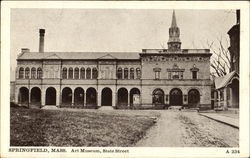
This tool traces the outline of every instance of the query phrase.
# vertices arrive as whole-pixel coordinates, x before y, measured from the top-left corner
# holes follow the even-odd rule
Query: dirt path
[[[182,129],[180,120],[177,117],[177,113],[180,113],[178,112],[173,112],[163,111],[162,113],[161,111],[161,116],[157,122],[157,124],[149,130],[145,138],[138,142],[137,146],[144,147],[170,147],[183,146],[182,135]]]
[[[160,111],[161,115],[155,126],[150,129],[147,133],[144,139],[140,140],[135,146],[142,147],[237,147],[239,144],[239,130],[199,115],[198,113],[194,112],[167,111],[163,110],[165,111]]]

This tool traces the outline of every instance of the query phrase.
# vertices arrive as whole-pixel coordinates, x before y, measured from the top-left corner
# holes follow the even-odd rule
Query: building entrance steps
[[[169,106],[169,108],[167,109],[172,110],[181,110],[182,108],[182,106]]]
[[[54,105],[46,105],[41,108],[43,109],[58,109],[58,107]]]
[[[223,114],[215,113],[198,113],[201,115],[209,118],[216,121],[226,124],[235,128],[239,128],[239,117],[233,117],[227,116]]]
[[[111,106],[102,106],[97,109],[99,110],[113,110],[115,109]]]

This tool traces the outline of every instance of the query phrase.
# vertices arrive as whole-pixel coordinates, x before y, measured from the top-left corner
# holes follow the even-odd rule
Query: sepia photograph
[[[174,7],[160,8],[69,8],[65,7],[47,8],[14,8],[9,9],[9,60],[9,78],[9,119],[8,152],[13,154],[30,152],[53,153],[78,153],[85,154],[107,154],[119,154],[129,157],[132,150],[141,149],[145,147],[160,148],[198,148],[225,149],[222,154],[234,154],[240,158],[241,137],[240,130],[245,131],[240,120],[240,113],[249,104],[242,104],[240,100],[241,92],[240,88],[242,72],[240,53],[250,53],[241,51],[241,25],[243,12],[241,8],[211,9],[183,9]]]

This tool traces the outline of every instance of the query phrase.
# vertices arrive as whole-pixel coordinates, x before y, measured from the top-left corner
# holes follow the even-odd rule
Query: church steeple
[[[172,20],[171,27],[169,29],[169,33],[168,48],[169,51],[179,51],[181,48],[181,42],[179,36],[180,38],[180,31],[177,25],[176,20],[175,12],[174,10],[172,16]]]

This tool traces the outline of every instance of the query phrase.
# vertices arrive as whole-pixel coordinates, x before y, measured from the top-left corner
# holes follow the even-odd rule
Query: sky
[[[16,61],[17,55],[21,53],[21,48],[29,48],[31,52],[37,52],[39,47],[39,28],[45,29],[45,51],[70,52],[139,52],[143,49],[152,48],[158,49],[163,47],[167,48],[168,34],[168,30],[171,24],[172,14],[173,10],[165,9],[11,9],[10,39],[11,41],[11,71],[14,72],[16,67]],[[221,38],[225,44],[228,39],[227,31],[236,23],[236,16],[234,10],[180,10],[176,9],[175,12],[178,26],[180,29],[180,37],[182,44],[182,49],[190,49],[207,48],[207,41],[211,42]],[[14,73],[11,73],[11,80],[14,80]]]

